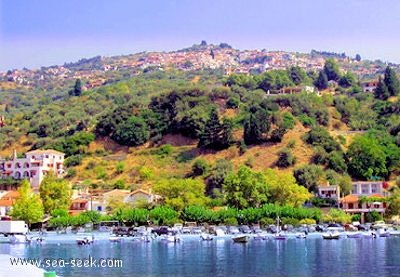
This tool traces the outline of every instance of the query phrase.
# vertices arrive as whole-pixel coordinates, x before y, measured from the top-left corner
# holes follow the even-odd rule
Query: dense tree
[[[348,172],[353,178],[357,178],[365,180],[370,180],[373,176],[386,177],[388,173],[388,170],[386,166],[386,155],[378,141],[374,135],[367,134],[362,136],[356,136],[350,145],[346,154],[349,161],[348,166]]]
[[[315,81],[314,84],[319,90],[323,90],[327,89],[328,85],[328,78],[325,72],[324,71],[320,71],[318,75],[318,77]]]
[[[150,135],[149,131],[148,131],[146,122],[141,118],[135,116],[131,116],[127,121],[120,123],[112,136],[113,139],[120,144],[129,146],[133,146],[140,145],[144,143],[149,139]]]
[[[317,192],[319,185],[320,180],[323,175],[323,171],[322,170],[319,166],[315,165],[305,165],[294,169],[294,177],[295,177],[298,184],[308,189],[308,191],[313,192]]]
[[[244,141],[247,145],[261,143],[266,140],[266,134],[269,132],[271,124],[270,121],[270,113],[258,105],[253,105],[250,109],[249,114],[245,122],[244,127]]]
[[[387,86],[386,86],[385,82],[380,79],[382,78],[379,78],[379,81],[377,86],[375,90],[374,89],[375,98],[382,100],[386,100],[390,97],[390,93]]]
[[[280,167],[286,168],[294,165],[295,164],[297,159],[296,158],[293,153],[291,149],[286,147],[287,148],[285,148],[278,152],[278,159],[276,163],[277,166]]]
[[[39,189],[40,195],[43,205],[45,213],[49,213],[55,209],[70,209],[72,191],[68,184],[65,180],[58,179],[51,170],[44,178],[41,183]]]
[[[326,58],[325,64],[323,70],[325,73],[328,79],[328,81],[332,80],[334,81],[338,81],[340,77],[340,73],[339,68],[336,62],[333,58],[328,58],[327,60]]]
[[[15,202],[12,210],[10,216],[15,220],[23,220],[29,225],[32,223],[41,222],[44,215],[44,211],[43,206],[38,195],[34,194],[30,186],[29,182],[25,179],[23,179],[20,186],[18,190],[20,196]]]
[[[205,159],[201,158],[199,158],[195,160],[192,166],[192,171],[194,176],[200,176],[205,175],[209,172],[210,168],[210,167]]]
[[[288,75],[292,81],[295,85],[299,85],[306,79],[306,75],[305,71],[298,66],[291,66],[288,70]]]
[[[76,78],[75,84],[73,90],[69,91],[69,95],[72,96],[81,96],[82,92],[82,87],[81,80],[79,77],[77,80]]]
[[[340,78],[338,82],[340,86],[344,87],[342,88],[347,88],[356,85],[356,78],[353,73],[352,73],[349,71],[347,71],[346,74],[345,74],[341,77]]]
[[[216,106],[213,106],[209,114],[209,118],[206,122],[203,130],[201,133],[200,138],[198,143],[198,147],[201,147],[215,149],[217,150],[226,148],[233,144],[234,140],[232,135],[232,131],[233,125],[232,121],[228,119],[224,119],[222,124],[220,121],[218,111]]]
[[[227,176],[225,180],[223,188],[226,198],[227,203],[230,207],[234,207],[239,209],[243,208],[252,207],[258,207],[267,202],[268,186],[264,175],[260,172],[255,172],[245,166],[241,166],[237,173],[232,173]]]
[[[266,179],[268,184],[269,200],[270,203],[274,203],[283,206],[285,205],[293,207],[299,207],[305,202],[311,198],[312,196],[305,187],[297,185],[295,177],[290,173],[268,169],[266,172]]]
[[[304,135],[304,139],[307,143],[312,145],[315,146],[319,146],[325,149],[326,152],[338,151],[342,150],[340,145],[329,133],[326,129],[320,126],[317,126],[312,128],[309,132]]]
[[[391,96],[396,96],[399,94],[400,90],[400,83],[395,71],[389,66],[387,66],[385,70],[384,82]]]
[[[233,164],[227,160],[225,159],[218,159],[215,164],[215,165],[208,178],[207,183],[206,194],[210,195],[214,193],[214,189],[222,190],[222,186],[224,182],[227,175],[233,171]]]
[[[113,134],[116,130],[119,124],[123,123],[124,122],[133,115],[133,107],[132,107],[128,105],[124,105],[117,108],[105,111],[99,118],[96,126],[95,133],[102,136],[109,136]]]
[[[154,192],[164,197],[165,204],[173,208],[177,211],[182,211],[185,206],[204,206],[208,203],[209,199],[205,195],[205,184],[201,180],[195,179],[177,179],[173,178],[168,180],[164,178],[153,185]]]

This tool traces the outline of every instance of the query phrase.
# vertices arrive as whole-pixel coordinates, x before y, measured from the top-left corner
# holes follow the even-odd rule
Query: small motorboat
[[[80,237],[76,239],[77,244],[80,245],[89,245],[94,243],[94,236],[83,236],[85,237]]]
[[[162,235],[161,237],[161,241],[168,242],[175,242],[173,243],[181,242],[181,238],[179,236],[175,235],[171,235],[167,234],[168,235]]]
[[[390,237],[390,232],[385,229],[378,229],[377,231],[377,235],[380,237]]]
[[[29,243],[31,242],[29,238],[25,235],[18,235],[14,234],[9,236],[9,242],[13,244],[22,243]]]
[[[26,239],[30,242],[36,242],[37,244],[41,244],[45,242],[45,239],[41,236],[33,236]]]
[[[114,235],[110,235],[109,238],[109,240],[110,242],[119,243],[123,242],[124,238],[123,240],[123,237]]]
[[[334,232],[336,233],[331,232],[327,232],[329,233],[322,234],[323,239],[333,240],[334,239],[339,239],[340,237],[340,233]]]
[[[213,240],[213,236],[209,234],[205,233],[202,233],[200,236],[203,241],[209,241]]]
[[[362,238],[363,236],[364,235],[360,232],[357,232],[353,233],[348,233],[347,236],[349,238]]]
[[[232,237],[232,238],[234,242],[239,243],[247,243],[249,240],[250,236],[248,235],[243,234],[239,234]]]
[[[304,239],[308,237],[307,236],[305,233],[297,233],[296,236],[296,238],[300,239]]]
[[[288,235],[280,232],[275,234],[274,233],[273,238],[276,240],[286,240],[288,237]]]
[[[372,232],[368,233],[363,233],[363,238],[377,238],[377,236],[375,232]]]
[[[258,233],[254,235],[253,238],[255,240],[267,240],[268,238],[268,236],[264,234],[260,233]]]

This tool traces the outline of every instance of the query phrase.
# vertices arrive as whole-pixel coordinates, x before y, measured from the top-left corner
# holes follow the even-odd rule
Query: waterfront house
[[[385,199],[387,195],[384,188],[384,182],[368,181],[362,182],[353,182],[353,188],[351,193],[340,200],[339,207],[344,211],[352,215],[355,214],[361,214],[361,221],[365,223],[366,216],[373,211],[379,212],[383,216],[386,210],[387,206]]]
[[[323,198],[330,198],[339,201],[340,193],[340,187],[335,185],[329,185],[329,182],[327,185],[318,187],[318,197]]]
[[[141,189],[137,189],[128,195],[124,198],[124,202],[132,204],[134,206],[136,206],[137,203],[141,201],[147,203],[154,203],[158,202],[161,198],[161,196],[152,194],[150,189],[148,192]]]
[[[56,177],[60,177],[64,176],[64,170],[63,166],[64,160],[64,153],[54,150],[48,149],[50,150],[35,150],[27,152],[24,158],[18,158],[15,149],[11,159],[0,159],[0,178],[6,178],[11,177],[15,179],[22,179],[27,178],[33,188],[38,187],[45,176],[48,172],[53,171]]]

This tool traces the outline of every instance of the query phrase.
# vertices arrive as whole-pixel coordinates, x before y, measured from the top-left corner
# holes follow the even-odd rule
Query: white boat
[[[83,236],[85,237],[80,237],[76,239],[77,244],[80,245],[89,245],[94,243],[94,236]]]
[[[210,234],[204,233],[203,232],[200,236],[203,241],[209,241],[213,240],[213,236]]]
[[[284,233],[280,232],[279,232],[275,234],[274,233],[273,238],[276,240],[286,240],[288,237],[288,235]]]
[[[371,232],[367,233],[363,233],[363,238],[376,238],[377,236],[375,232]]]
[[[236,234],[238,235],[234,235],[232,238],[234,242],[240,243],[244,243],[248,242],[250,237],[249,235],[241,234]]]
[[[305,233],[297,233],[296,236],[296,238],[300,239],[304,239],[308,237],[307,236]]]
[[[41,244],[45,242],[45,239],[41,236],[33,236],[26,239],[30,242],[34,242],[38,244]]]
[[[253,238],[255,240],[267,240],[268,238],[268,236],[264,234],[260,233],[258,233],[254,235]]]
[[[390,237],[390,232],[385,229],[378,229],[377,231],[377,235],[380,237]]]
[[[109,236],[109,241],[112,242],[119,243],[123,242],[124,238],[123,240],[123,237],[114,235],[110,235],[112,236]]]
[[[14,244],[19,243],[30,243],[29,237],[28,239],[26,235],[18,235],[14,234],[9,236],[9,242]]]
[[[172,235],[166,234],[168,235],[163,235],[161,236],[161,240],[165,242],[174,242],[174,243],[182,241],[180,240],[182,239],[178,236],[176,235]]]
[[[340,237],[340,233],[336,232],[327,232],[329,233],[322,234],[323,239],[330,239],[328,240],[339,239]]]
[[[363,237],[363,233],[359,232],[354,232],[350,233],[347,233],[347,237],[350,238],[361,238]]]

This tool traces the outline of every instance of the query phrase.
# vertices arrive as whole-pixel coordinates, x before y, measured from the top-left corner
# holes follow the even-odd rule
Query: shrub
[[[75,156],[71,156],[66,159],[65,158],[64,165],[65,167],[76,166],[81,164],[82,162],[82,156],[80,155],[73,155]]]
[[[92,160],[90,161],[89,161],[85,168],[85,169],[89,170],[94,168],[96,166],[96,162]]]
[[[306,218],[301,220],[300,219],[299,224],[305,224],[307,225],[316,224],[316,220],[314,219]]]
[[[251,168],[253,168],[254,164],[254,158],[253,156],[249,156],[245,162],[245,165]]]
[[[277,166],[286,168],[295,164],[296,162],[296,158],[293,154],[290,148],[285,148],[278,152],[278,159],[276,163]]]
[[[116,170],[117,174],[121,174],[125,169],[126,165],[124,162],[118,162],[116,165]]]
[[[302,124],[306,127],[310,127],[316,124],[316,123],[315,119],[311,118],[306,115],[303,114],[299,116],[299,119]]]
[[[149,180],[153,178],[154,178],[154,173],[152,169],[145,166],[142,166],[139,170],[139,174],[141,179],[144,180]]]
[[[192,171],[194,176],[202,176],[207,174],[210,169],[209,164],[208,166],[207,161],[202,158],[198,158],[193,164],[192,167]]]
[[[361,215],[359,214],[354,214],[351,218],[352,222],[356,222],[356,221],[360,222],[361,220]]]
[[[114,184],[114,189],[124,189],[125,187],[125,181],[121,180],[117,180]]]
[[[74,168],[70,168],[67,173],[65,177],[68,178],[72,178],[76,176],[77,174],[77,170]]]
[[[226,218],[224,221],[224,224],[232,226],[237,226],[238,224],[238,222],[236,218],[228,217],[230,218]]]
[[[261,218],[260,220],[260,224],[263,226],[268,226],[274,224],[275,224],[275,219],[269,218]]]
[[[295,119],[292,114],[285,112],[281,115],[283,116],[282,127],[285,129],[294,129]]]

